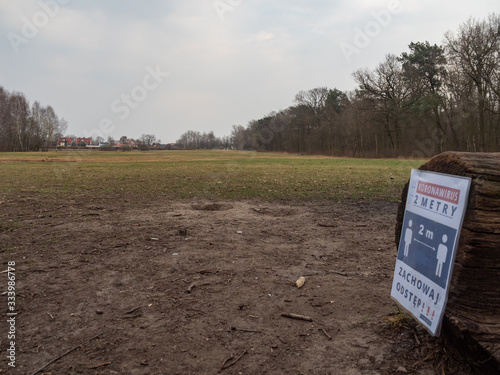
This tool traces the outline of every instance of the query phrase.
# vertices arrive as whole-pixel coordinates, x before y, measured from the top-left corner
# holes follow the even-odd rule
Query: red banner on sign
[[[460,190],[455,189],[443,186],[421,181],[419,181],[417,189],[417,193],[425,195],[430,197],[435,198],[455,204],[458,204],[460,195]]]

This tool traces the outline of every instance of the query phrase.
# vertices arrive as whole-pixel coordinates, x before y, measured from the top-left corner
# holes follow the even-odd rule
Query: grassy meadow
[[[357,199],[398,201],[402,187],[409,178],[411,169],[420,166],[425,160],[369,159],[336,158],[320,156],[301,156],[290,154],[216,150],[204,151],[190,151],[108,152],[83,150],[36,153],[0,153],[0,197],[18,193],[30,193],[42,196],[59,197],[100,196],[128,201],[150,199],[159,196],[175,199],[203,198],[208,199],[237,199],[256,198],[264,200],[284,200],[299,201],[352,198]]]

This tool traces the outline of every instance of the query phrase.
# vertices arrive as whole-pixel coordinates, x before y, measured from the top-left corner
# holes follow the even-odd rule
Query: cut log
[[[472,181],[471,188],[450,286],[449,298],[443,323],[442,332],[450,349],[466,357],[476,371],[483,374],[500,374],[500,153],[470,153],[446,152],[435,157],[423,165],[418,169],[423,170],[470,177]],[[398,208],[396,228],[396,247],[399,243],[408,189],[408,182],[402,192],[402,198]]]

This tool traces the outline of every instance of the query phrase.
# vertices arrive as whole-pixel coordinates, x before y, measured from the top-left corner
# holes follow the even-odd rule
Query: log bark
[[[483,374],[500,374],[500,153],[470,153],[446,152],[435,157],[423,165],[418,169],[423,170],[470,177],[472,181],[468,203],[458,247],[442,331],[450,349],[467,357],[475,370]],[[398,246],[400,237],[408,188],[408,182],[403,190],[398,210],[396,228],[396,246]]]

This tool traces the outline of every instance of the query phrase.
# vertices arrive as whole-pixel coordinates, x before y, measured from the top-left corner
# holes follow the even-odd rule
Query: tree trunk
[[[467,357],[474,368],[482,374],[500,374],[500,153],[470,153],[446,152],[435,157],[423,165],[418,169],[468,177],[472,178],[471,188],[450,286],[449,298],[443,323],[443,333],[450,349]],[[408,188],[407,182],[402,194],[402,200],[398,208],[396,231],[396,246],[399,242]]]

